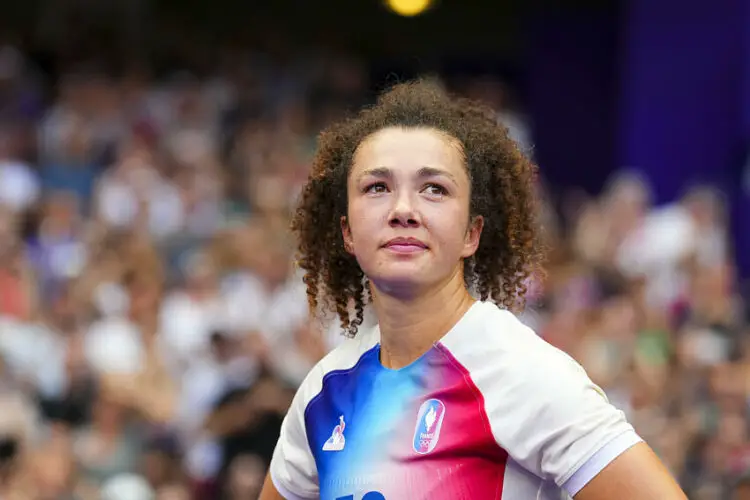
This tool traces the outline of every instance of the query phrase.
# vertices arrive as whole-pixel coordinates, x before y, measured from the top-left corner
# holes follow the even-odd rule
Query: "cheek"
[[[456,260],[460,259],[465,247],[465,236],[464,228],[460,226],[453,226],[449,228],[446,228],[441,239],[441,246],[444,250],[445,256]]]
[[[349,229],[352,241],[355,245],[368,242],[376,238],[382,228],[384,218],[374,209],[367,210],[355,203],[351,205],[347,215],[350,222]]]
[[[468,213],[457,208],[449,210],[445,207],[445,209],[437,210],[427,218],[425,220],[425,225],[428,229],[432,238],[439,242],[441,246],[452,251],[459,251],[463,250],[466,238],[466,233],[468,221]]]

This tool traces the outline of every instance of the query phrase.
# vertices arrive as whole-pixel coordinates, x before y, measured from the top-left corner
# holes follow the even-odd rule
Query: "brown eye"
[[[369,185],[364,189],[364,193],[379,194],[387,192],[387,185],[383,182],[378,182]]]
[[[447,190],[442,186],[438,184],[430,183],[425,186],[423,190],[426,194],[437,196],[442,196],[447,194]]]

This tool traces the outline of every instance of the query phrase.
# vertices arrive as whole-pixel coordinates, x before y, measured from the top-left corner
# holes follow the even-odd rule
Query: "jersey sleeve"
[[[622,412],[610,404],[604,392],[591,381],[582,367],[568,355],[547,343],[509,313],[498,310],[501,325],[490,325],[482,339],[483,349],[459,349],[456,358],[463,364],[482,396],[490,427],[497,442],[515,462],[542,479],[553,481],[570,495],[574,495],[615,458],[641,440]]]
[[[582,367],[566,354],[545,343],[540,353],[533,354],[520,372],[526,374],[521,381],[516,396],[521,398],[525,394],[528,400],[518,405],[518,418],[522,420],[518,433],[503,435],[502,439],[506,442],[511,456],[516,455],[521,463],[544,478],[551,479],[572,497],[618,456],[641,440],[622,412],[610,404],[604,392],[590,380]],[[520,436],[527,436],[526,440],[519,440]]]
[[[314,397],[317,392],[315,388],[316,381],[320,378],[317,366],[306,378],[296,393],[289,410],[282,423],[279,439],[275,448],[270,466],[270,475],[274,485],[280,494],[287,500],[302,500],[318,498],[319,494],[318,477],[316,465],[308,443],[304,416],[307,403]]]

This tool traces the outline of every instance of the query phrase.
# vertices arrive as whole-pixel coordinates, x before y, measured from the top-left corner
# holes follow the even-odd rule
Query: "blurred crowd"
[[[313,321],[308,314],[305,291],[293,262],[294,246],[287,229],[291,209],[307,174],[318,130],[373,98],[367,67],[359,61],[334,54],[307,54],[298,60],[272,61],[257,54],[241,54],[218,63],[210,78],[183,72],[156,79],[142,66],[112,76],[94,65],[72,67],[53,82],[15,49],[0,48],[0,497],[6,499],[244,499],[257,497],[287,407],[304,374],[341,339],[334,321]],[[540,183],[546,203],[543,218],[551,250],[547,278],[533,282],[524,319],[546,339],[578,359],[680,479],[692,499],[721,499],[750,469],[748,398],[750,355],[746,309],[736,285],[722,194],[700,185],[670,206],[652,207],[647,180],[627,172],[616,177],[603,194],[559,193]],[[489,77],[451,81],[457,91],[491,103],[522,147],[533,153],[523,116],[507,107],[506,87]]]
[[[733,269],[731,243],[728,239],[726,209],[721,193],[707,186],[696,186],[671,205],[652,207],[647,182],[636,175],[624,174],[613,179],[608,189],[597,199],[571,193],[561,204],[558,221],[567,229],[551,236],[553,246],[548,279],[525,315],[547,341],[573,355],[607,394],[611,402],[624,411],[639,432],[663,460],[693,500],[748,498],[747,474],[750,469],[750,441],[748,437],[748,405],[750,393],[750,348],[747,310]]]

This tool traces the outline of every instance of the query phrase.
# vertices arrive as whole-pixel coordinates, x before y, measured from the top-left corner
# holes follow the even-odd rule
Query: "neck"
[[[459,321],[475,301],[465,287],[461,271],[446,283],[427,293],[417,295],[408,299],[387,294],[372,286],[373,305],[378,318],[381,338],[381,363],[387,368],[398,369],[412,363],[427,351]]]

